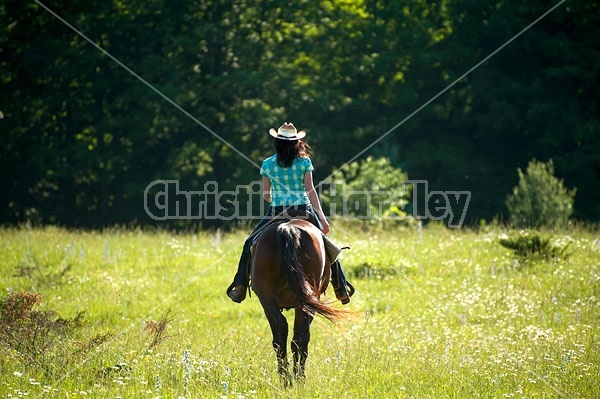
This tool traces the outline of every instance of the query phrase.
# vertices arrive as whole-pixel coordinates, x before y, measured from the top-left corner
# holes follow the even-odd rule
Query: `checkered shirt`
[[[304,186],[304,177],[305,173],[315,170],[309,157],[297,157],[290,167],[284,168],[277,164],[277,154],[275,154],[264,160],[261,166],[260,173],[261,176],[265,176],[271,181],[271,195],[272,197],[271,206],[280,206],[305,205],[309,203],[309,199]]]

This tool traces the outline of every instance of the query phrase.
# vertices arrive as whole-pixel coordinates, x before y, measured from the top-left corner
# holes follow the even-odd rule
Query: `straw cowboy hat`
[[[287,140],[298,140],[303,138],[307,135],[305,131],[297,131],[296,127],[292,123],[284,122],[284,124],[279,127],[276,132],[272,127],[269,131],[269,134],[274,137],[278,139]]]

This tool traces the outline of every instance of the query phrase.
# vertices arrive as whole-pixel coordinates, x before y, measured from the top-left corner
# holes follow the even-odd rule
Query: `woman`
[[[329,231],[330,227],[324,215],[317,195],[314,186],[312,174],[313,168],[310,158],[310,147],[303,139],[307,133],[303,131],[298,132],[292,123],[285,122],[277,131],[270,129],[269,134],[274,137],[274,145],[276,153],[263,161],[260,172],[263,186],[263,198],[271,205],[266,217],[259,223],[244,244],[242,253],[234,280],[227,290],[227,295],[235,302],[239,303],[245,299],[249,281],[248,273],[250,261],[250,247],[253,241],[263,228],[271,222],[274,217],[280,218],[305,217],[318,227],[326,235]],[[344,304],[348,303],[355,289],[347,281],[337,258],[331,265],[331,281],[334,288],[336,297]]]

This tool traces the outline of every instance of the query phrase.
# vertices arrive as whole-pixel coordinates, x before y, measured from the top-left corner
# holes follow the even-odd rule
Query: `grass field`
[[[353,318],[343,322],[340,329],[319,318],[313,323],[306,382],[286,389],[279,383],[269,327],[255,296],[237,305],[223,294],[234,273],[246,232],[185,234],[152,231],[111,229],[101,232],[72,231],[53,227],[29,229],[0,228],[0,275],[3,303],[0,336],[0,397],[115,398],[469,398],[600,398],[600,235],[591,228],[548,233],[554,246],[568,249],[561,255],[520,257],[498,243],[505,233],[500,226],[479,231],[447,229],[437,224],[425,228],[365,229],[333,222],[332,240],[353,247],[342,255],[343,264],[358,292],[344,308],[357,312]],[[19,292],[41,293],[41,301],[29,310],[7,300],[34,298]]]

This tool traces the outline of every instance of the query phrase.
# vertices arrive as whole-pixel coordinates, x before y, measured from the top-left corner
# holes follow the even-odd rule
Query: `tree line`
[[[317,183],[351,160],[385,157],[411,179],[428,180],[431,190],[468,190],[472,194],[466,221],[473,222],[506,214],[505,199],[518,180],[517,170],[533,159],[552,160],[557,175],[571,188],[577,188],[575,218],[594,221],[600,220],[600,130],[597,116],[599,69],[599,3],[585,0],[567,0],[520,35],[513,37],[559,2],[477,1],[473,0],[407,1],[368,0],[352,2],[342,0],[277,2],[249,0],[211,1],[170,0],[42,1],[57,17],[35,1],[5,0],[0,6],[0,128],[3,143],[0,149],[1,223],[32,221],[77,226],[153,223],[144,210],[144,189],[155,179],[176,180],[186,190],[199,190],[210,180],[226,191],[259,179],[256,165],[273,151],[268,129],[288,120],[308,132]],[[512,38],[507,45],[420,110],[413,113]],[[57,15],[111,55],[112,59],[59,19]]]

